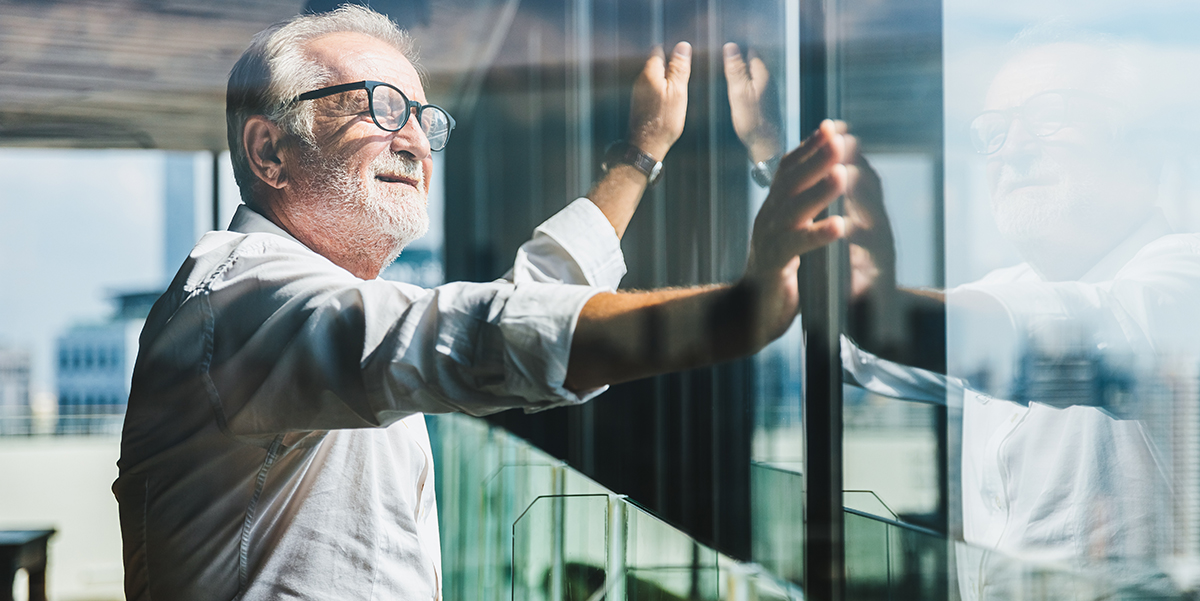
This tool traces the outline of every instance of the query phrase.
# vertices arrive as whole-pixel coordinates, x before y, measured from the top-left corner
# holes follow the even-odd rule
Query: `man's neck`
[[[1080,253],[1078,249],[1063,248],[1058,245],[1047,245],[1034,248],[1028,245],[1018,249],[1030,266],[1047,281],[1073,281],[1081,279],[1107,253],[1103,252]]]
[[[368,280],[377,278],[385,266],[379,261],[366,256],[362,253],[344,252],[349,247],[343,242],[330,242],[328,236],[316,231],[318,228],[310,226],[306,221],[292,218],[289,211],[280,209],[283,205],[278,201],[258,201],[247,204],[254,210],[312,250],[361,279]]]
[[[1076,281],[1082,279],[1106,257],[1147,223],[1155,213],[1148,211],[1139,218],[1126,221],[1127,226],[1116,233],[1106,236],[1094,235],[1083,240],[1063,238],[1016,243],[1019,252],[1031,267],[1047,281]]]

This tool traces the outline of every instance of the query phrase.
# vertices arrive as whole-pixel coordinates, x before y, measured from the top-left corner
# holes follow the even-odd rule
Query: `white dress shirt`
[[[479,416],[515,406],[535,410],[584,402],[604,389],[577,395],[563,387],[573,329],[582,306],[597,292],[615,288],[626,271],[617,236],[601,212],[588,199],[579,199],[543,224],[520,250],[507,279],[491,283],[453,283],[429,289],[383,280],[363,281],[312,251],[247,206],[239,208],[228,231],[206,233],[150,314],[141,336],[114,491],[120,505],[128,600],[252,599],[440,599],[440,554],[430,445],[422,413],[459,411]]]
[[[1124,583],[1160,587],[1175,558],[1200,553],[1200,400],[1197,396],[1200,332],[1200,234],[1171,234],[1161,216],[1154,216],[1077,281],[1047,281],[1028,263],[994,271],[979,281],[946,291],[950,374],[965,375],[955,364],[969,366],[989,352],[1015,364],[1041,338],[1068,345],[1079,344],[1084,356],[1102,357],[1109,372],[1132,376],[1124,398],[1110,403],[1076,404],[1057,397],[1053,372],[1046,373],[1044,401],[1015,402],[970,389],[965,381],[883,361],[843,340],[843,365],[851,380],[879,394],[931,402],[945,402],[962,411],[961,498],[963,537],[968,544],[1024,561],[1063,562],[1076,566],[1104,561],[1105,576]],[[1014,598],[1029,581],[1020,564],[964,547],[957,555],[963,598]],[[1006,323],[973,323],[970,309],[982,295],[1002,307]],[[986,334],[997,329],[1018,332],[1015,344],[1003,344]]]
[[[1200,236],[1171,234],[1160,215],[1150,220],[1077,281],[1047,282],[1028,264],[995,271],[978,282],[955,288],[947,294],[948,319],[955,324],[956,297],[983,293],[1000,302],[1021,337],[1011,359],[1030,352],[1038,336],[1051,338],[1049,344],[1074,344],[1104,363],[1102,370],[1131,377],[1126,399],[1104,404],[1074,404],[1064,398],[1074,392],[1050,387],[1045,399],[1019,403],[968,390],[963,399],[963,528],[966,541],[1022,557],[1061,560],[1069,559],[1148,558],[1173,553],[1171,496],[1176,492],[1195,497],[1200,491],[1176,490],[1171,467],[1185,447],[1172,447],[1172,439],[1189,433],[1171,430],[1176,411],[1199,399],[1178,399],[1162,394],[1162,378],[1194,379],[1200,333]],[[1080,376],[1085,383],[1105,375]],[[1057,371],[1042,377],[1068,378]],[[955,353],[954,338],[947,353]]]

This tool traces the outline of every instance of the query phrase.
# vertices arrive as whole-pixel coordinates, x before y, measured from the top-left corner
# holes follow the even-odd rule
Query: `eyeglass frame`
[[[432,104],[422,104],[409,98],[397,87],[389,83],[372,80],[361,81],[334,85],[309,91],[296,96],[292,101],[294,103],[307,100],[313,100],[330,96],[344,92],[362,89],[368,91],[368,111],[375,125],[382,130],[390,132],[400,131],[408,122],[414,108],[416,109],[417,124],[420,124],[423,111],[431,107],[441,111],[447,118],[449,126],[446,136],[446,142],[439,148],[430,150],[436,152],[444,149],[456,124],[454,119],[450,113],[440,106]],[[374,110],[374,90],[381,86],[387,87],[396,91],[405,102],[404,115],[402,122],[394,129],[386,128],[380,124]]]
[[[1028,98],[1018,106],[1002,109],[997,109],[984,111],[975,116],[968,124],[968,135],[974,139],[972,131],[976,121],[985,115],[992,114],[998,114],[1005,117],[1007,124],[1003,140],[992,152],[986,152],[975,149],[976,153],[982,156],[990,156],[1000,151],[1005,145],[1015,117],[1020,119],[1027,132],[1038,138],[1046,138],[1056,134],[1073,122],[1069,117],[1071,110],[1068,105],[1064,105],[1064,114],[1062,123],[1056,128],[1045,133],[1036,133],[1029,129],[1029,123],[1021,114],[1031,100],[1038,97],[1053,94],[1061,96],[1068,103],[1072,98],[1077,99],[1083,98],[1098,102],[1110,110],[1118,110],[1122,108],[1120,103],[1108,98],[1081,90],[1064,88],[1047,90],[1038,93]]]

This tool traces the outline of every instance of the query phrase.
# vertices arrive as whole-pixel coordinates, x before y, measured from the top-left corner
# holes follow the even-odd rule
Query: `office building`
[[[138,347],[137,340],[146,316],[158,292],[122,294],[114,297],[118,309],[110,319],[102,323],[75,325],[58,337],[57,346],[58,434],[65,435],[119,434],[129,393],[130,382]]]

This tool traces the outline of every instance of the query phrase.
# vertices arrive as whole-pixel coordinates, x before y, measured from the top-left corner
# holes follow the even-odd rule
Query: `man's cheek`
[[[424,191],[427,197],[430,191],[430,186],[433,174],[433,161],[431,156],[422,161],[424,187]]]
[[[986,177],[989,190],[995,192],[997,183],[999,179],[1001,170],[1003,165],[1002,161],[995,159],[989,159],[986,163]]]

